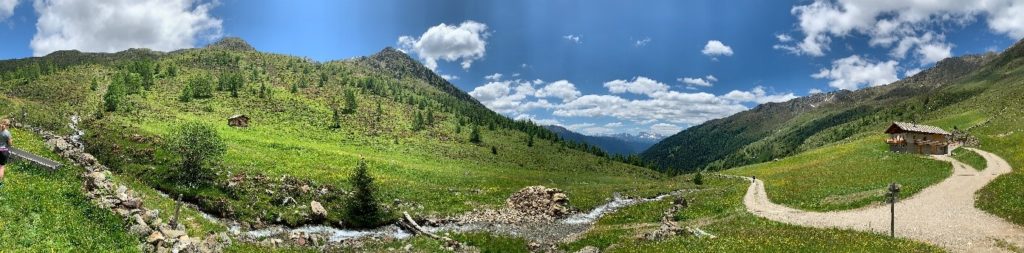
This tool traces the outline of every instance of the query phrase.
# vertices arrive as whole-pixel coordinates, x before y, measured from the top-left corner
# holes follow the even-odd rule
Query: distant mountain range
[[[590,144],[598,147],[610,154],[628,155],[633,154],[638,154],[665,138],[665,136],[654,133],[642,132],[635,134],[624,133],[602,136],[592,136],[574,132],[561,126],[554,125],[544,126],[564,139]]]

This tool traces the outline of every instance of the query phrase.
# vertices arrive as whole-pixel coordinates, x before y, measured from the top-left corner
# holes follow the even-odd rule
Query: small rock
[[[165,238],[162,233],[158,232],[153,232],[147,237],[146,242],[149,243],[156,243],[164,240]]]
[[[140,224],[134,224],[129,228],[129,232],[136,235],[140,237],[144,236],[149,235],[153,232],[148,225]]]
[[[326,217],[328,214],[327,210],[322,206],[320,202],[315,201],[311,201],[310,204],[311,211],[312,211],[314,215],[316,215],[320,217]]]

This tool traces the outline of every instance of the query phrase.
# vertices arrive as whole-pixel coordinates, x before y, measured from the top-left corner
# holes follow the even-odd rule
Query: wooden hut
[[[899,122],[893,122],[885,132],[890,135],[886,140],[890,147],[890,151],[923,154],[947,155],[960,144],[952,140],[952,135],[948,132],[938,127],[911,123]]]
[[[240,115],[234,115],[228,118],[228,125],[234,127],[248,127],[249,123],[249,117],[243,114],[238,114]]]

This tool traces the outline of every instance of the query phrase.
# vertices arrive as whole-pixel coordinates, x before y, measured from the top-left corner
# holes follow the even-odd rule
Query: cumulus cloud
[[[790,35],[786,34],[777,34],[776,37],[778,41],[784,43],[792,41],[793,39]]]
[[[817,73],[812,75],[813,78],[820,79],[830,79],[829,86],[840,89],[853,90],[859,89],[863,85],[878,86],[887,84],[898,80],[897,75],[897,62],[892,60],[884,62],[875,62],[862,58],[856,54],[848,57],[833,61],[831,68],[823,68]]]
[[[611,93],[626,93],[626,92],[638,94],[651,95],[657,92],[663,92],[668,90],[668,85],[642,76],[637,76],[632,81],[620,80],[615,80],[604,83],[604,87],[608,88]]]
[[[592,136],[598,136],[609,135],[614,133],[618,127],[611,127],[607,125],[603,125],[603,126],[592,123],[579,123],[566,125],[564,127],[572,131]]]
[[[504,76],[500,73],[494,73],[494,74],[486,76],[485,77],[486,80],[495,81],[499,81]]]
[[[18,4],[20,0],[0,0],[0,21],[3,21],[12,15],[15,8]]]
[[[37,31],[30,43],[34,55],[41,56],[57,50],[74,49],[92,52],[114,52],[132,48],[148,48],[160,51],[170,51],[178,49],[194,47],[200,39],[212,40],[221,36],[222,21],[210,15],[210,10],[214,7],[214,3],[189,0],[132,0],[106,1],[40,0],[33,3],[38,16]],[[1,5],[9,4],[7,0],[0,0]]]
[[[459,78],[459,76],[453,75],[441,74],[441,77],[449,81],[458,80]]]
[[[519,80],[491,81],[474,89],[469,94],[494,111],[519,119],[538,120],[530,114],[542,109],[550,111],[554,117],[609,117],[641,124],[668,123],[679,125],[694,125],[713,119],[724,117],[748,109],[743,103],[761,103],[782,101],[797,97],[791,93],[781,94],[769,93],[766,88],[760,86],[748,91],[733,91],[720,97],[707,92],[687,93],[669,90],[667,85],[645,77],[636,77],[632,81],[616,80],[607,82],[606,86],[611,92],[645,94],[645,98],[629,99],[617,95],[603,94],[582,94],[571,82],[564,80],[552,82],[539,89],[533,87],[545,83],[541,80]],[[576,125],[575,131],[591,134],[614,130],[622,127],[622,122],[614,122],[603,125]],[[559,98],[562,102],[551,102],[544,98]]]
[[[824,92],[820,89],[816,88],[811,88],[808,92],[808,94],[812,94],[810,95],[822,93]]]
[[[531,103],[524,101],[536,92],[532,82],[515,80],[516,81],[493,81],[478,87],[468,93],[489,108],[497,112],[506,114],[517,113],[521,113],[536,108],[542,108],[551,104],[546,101],[542,102],[538,101]]]
[[[553,97],[560,98],[563,102],[568,101],[575,99],[581,95],[581,92],[577,90],[574,84],[566,80],[560,80],[551,83],[540,89],[536,91],[535,96],[543,98],[544,97]]]
[[[921,72],[924,69],[918,68],[912,68],[914,69],[909,69],[904,72],[904,78],[913,76]]]
[[[536,124],[539,125],[543,126],[552,125],[562,125],[562,124],[559,120],[555,119],[546,118],[538,118],[531,114],[520,114],[513,119],[518,120],[526,120],[531,121]]]
[[[763,86],[757,86],[749,91],[744,91],[734,90],[724,95],[723,98],[739,102],[751,102],[758,103],[781,102],[786,101],[797,97],[793,93],[777,94],[768,94]]]
[[[462,23],[457,26],[442,23],[429,29],[418,38],[407,36],[400,36],[397,43],[404,49],[416,53],[428,68],[432,70],[436,69],[438,59],[451,62],[460,61],[463,69],[469,69],[473,62],[484,57],[486,52],[486,40],[490,35],[485,24],[469,20]]]
[[[951,49],[951,45],[947,44],[939,43],[933,44],[927,44],[919,46],[917,50],[918,54],[921,55],[920,62],[923,65],[930,64],[938,61],[952,56]]]
[[[794,44],[779,44],[775,48],[787,50],[795,54],[821,56],[825,54],[833,37],[843,37],[856,33],[869,36],[871,46],[889,46],[908,37],[919,37],[933,29],[947,23],[964,26],[980,18],[984,18],[990,30],[996,33],[1005,35],[1013,39],[1024,38],[1024,2],[1013,0],[964,1],[956,0],[916,0],[894,1],[854,0],[815,0],[811,3],[793,7],[790,12],[799,19],[799,28],[805,37]]]
[[[658,123],[651,126],[650,129],[651,132],[661,135],[666,136],[675,134],[682,130],[682,128],[678,126],[672,124],[662,123]]]
[[[708,87],[713,86],[713,83],[718,81],[718,79],[712,75],[708,75],[702,78],[699,77],[695,78],[688,77],[680,78],[676,80],[690,86],[697,86]]]
[[[651,38],[648,37],[643,39],[635,41],[635,44],[633,44],[637,47],[643,47],[647,45],[647,44],[651,42]]]
[[[714,57],[719,56],[729,56],[733,55],[733,50],[728,46],[717,40],[709,40],[701,52],[705,55]]]
[[[570,34],[568,35],[564,35],[562,38],[572,42],[576,44],[581,44],[582,42],[579,36],[578,35],[574,35]]]

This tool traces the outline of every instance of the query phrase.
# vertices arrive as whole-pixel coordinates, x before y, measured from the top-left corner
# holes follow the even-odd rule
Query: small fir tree
[[[387,220],[387,215],[378,203],[374,193],[376,189],[373,178],[369,173],[365,160],[360,159],[350,180],[353,188],[353,194],[345,206],[346,212],[346,223],[356,228],[372,228],[382,224]]]
[[[480,132],[479,127],[474,125],[474,126],[471,131],[470,136],[470,142],[478,144],[482,142]]]

